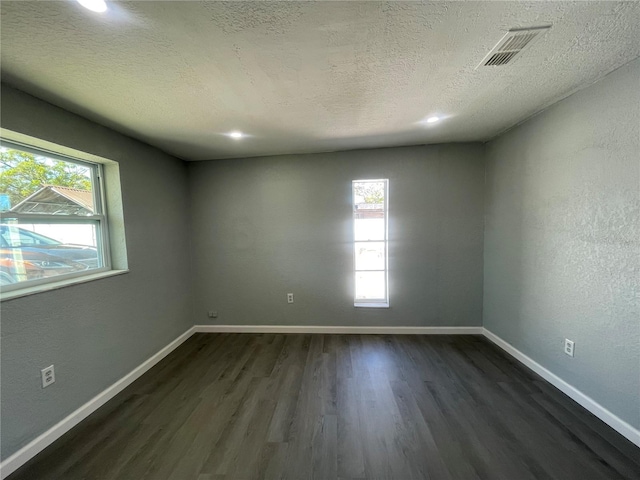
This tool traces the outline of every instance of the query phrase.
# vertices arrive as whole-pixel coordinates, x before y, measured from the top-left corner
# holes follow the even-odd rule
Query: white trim
[[[129,273],[129,270],[101,270],[95,273],[85,274],[78,276],[66,277],[65,279],[43,284],[27,286],[20,289],[5,291],[4,288],[0,288],[0,302],[2,302],[35,294],[42,293],[70,286],[93,281],[123,274]]]
[[[411,327],[361,326],[296,326],[274,325],[195,325],[122,378],[12,455],[0,464],[0,479],[4,479],[123,390],[168,355],[196,332],[211,333],[300,333],[343,334],[411,334],[422,335],[445,334],[481,334],[553,385],[636,445],[640,446],[640,432],[636,429],[517,349],[485,328],[481,327]]]
[[[384,302],[378,302],[360,303],[356,302],[355,304],[354,302],[354,307],[359,308],[390,308],[390,307],[389,303]]]
[[[192,327],[115,383],[100,393],[52,427],[27,444],[0,464],[0,479],[4,479],[71,429],[123,390],[164,358],[195,333],[196,328]]]
[[[122,378],[23,447],[0,464],[0,479],[4,479],[63,435],[131,384],[184,342],[196,332],[213,333],[229,332],[234,333],[303,333],[368,334],[483,334],[483,327],[399,327],[319,326],[249,325],[195,325]]]
[[[388,248],[389,236],[388,232],[389,216],[389,178],[385,179],[365,179],[352,181],[352,215],[353,237],[353,267],[354,276],[353,280],[354,290],[354,306],[359,308],[362,307],[389,308],[389,288],[388,273],[389,267]],[[356,236],[355,232],[356,226],[355,209],[356,205],[355,200],[355,184],[360,183],[380,183],[381,181],[384,185],[384,240],[356,240]],[[356,243],[365,243],[370,242],[384,243],[384,269],[380,270],[358,270],[356,266],[357,258],[355,247]],[[356,298],[357,284],[357,274],[363,272],[383,272],[384,276],[385,298],[369,300]]]
[[[640,447],[640,431],[611,412],[591,398],[556,375],[520,351],[510,344],[487,329],[483,327],[483,335],[492,342],[550,383],[630,441]]]
[[[483,327],[442,327],[420,326],[413,327],[405,326],[394,327],[382,326],[312,326],[280,325],[195,325],[195,332],[212,333],[297,333],[309,334],[313,333],[324,334],[411,334],[419,335],[448,334],[477,334],[481,335],[483,332]]]

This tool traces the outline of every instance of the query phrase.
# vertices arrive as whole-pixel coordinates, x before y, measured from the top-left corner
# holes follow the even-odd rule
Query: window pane
[[[384,204],[385,186],[385,181],[353,181],[354,197],[354,205],[362,205],[366,204],[371,205],[377,205]]]
[[[387,259],[386,243],[387,237],[388,180],[357,180],[353,181],[353,200],[355,279],[355,298],[356,306],[366,306],[366,304],[388,304],[386,279]]]
[[[385,270],[385,242],[355,242],[355,270]]]
[[[92,167],[55,159],[3,146],[0,149],[0,211],[7,212],[60,215],[90,215],[95,214],[92,184]]]
[[[385,233],[384,221],[385,213],[385,182],[363,182],[353,182],[355,233],[355,240],[383,240]]]
[[[8,224],[0,224],[0,285],[6,285],[84,271],[102,267],[103,262],[99,254],[96,224]]]
[[[355,297],[356,301],[361,300],[384,300],[386,297],[385,272],[356,272],[355,293]]]
[[[356,218],[354,222],[355,228],[355,241],[370,240],[385,240],[385,222],[384,218],[366,218],[362,219]]]

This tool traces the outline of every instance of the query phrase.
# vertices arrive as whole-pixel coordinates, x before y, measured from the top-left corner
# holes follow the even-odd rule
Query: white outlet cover
[[[568,355],[572,357],[574,357],[575,347],[575,345],[573,341],[566,339],[565,338],[564,347],[564,352]]]
[[[55,383],[55,374],[54,365],[45,368],[41,370],[42,388],[45,388],[49,386],[54,383]]]

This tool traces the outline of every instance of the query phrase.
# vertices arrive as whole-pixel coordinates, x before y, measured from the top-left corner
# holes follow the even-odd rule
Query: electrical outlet
[[[55,382],[55,376],[54,365],[52,365],[48,367],[41,370],[42,386],[42,388],[45,388],[49,386]]]
[[[574,341],[568,340],[570,339],[565,339],[564,342],[564,353],[572,357],[574,357]]]
[[[216,311],[209,311],[208,313],[208,317],[211,318],[217,318],[218,316],[218,312]]]
[[[287,296],[287,303],[291,304],[294,303],[294,294],[292,293],[288,293]]]

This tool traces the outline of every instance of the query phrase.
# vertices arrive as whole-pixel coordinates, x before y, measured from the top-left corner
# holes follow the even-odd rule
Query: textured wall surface
[[[217,310],[220,315],[216,322],[222,324],[348,325],[429,326],[480,325],[482,313],[482,271],[484,150],[480,144],[396,148],[335,153],[189,163],[192,204],[192,238],[195,305],[194,318],[197,324],[209,323],[207,310]],[[351,185],[353,179],[388,178],[390,182],[389,259],[390,309],[354,308]],[[295,304],[286,304],[286,292],[295,293]]]
[[[14,131],[111,159],[119,162],[126,225],[128,261],[130,273],[2,302],[1,307],[1,415],[2,419],[1,454],[4,459],[129,372],[182,333],[194,323],[190,317],[187,220],[187,171],[184,163],[154,149],[10,88],[2,86],[2,127]],[[55,364],[56,383],[45,389],[41,388],[40,369]]]
[[[484,326],[635,427],[640,428],[640,98],[640,60],[636,60],[608,76],[602,81],[572,96],[488,145],[484,271]],[[562,352],[564,337],[575,341],[575,357],[571,358]]]
[[[530,115],[640,55],[640,1],[548,1],[357,1],[291,2],[151,1],[109,2],[109,11],[97,16],[71,1],[3,1],[0,33],[3,80],[41,98],[187,159],[198,160],[453,142],[486,141]],[[549,25],[554,27],[518,59],[504,68],[475,68],[510,28]],[[222,135],[237,128],[252,136],[239,143]],[[419,123],[434,114],[448,118],[436,126]]]

